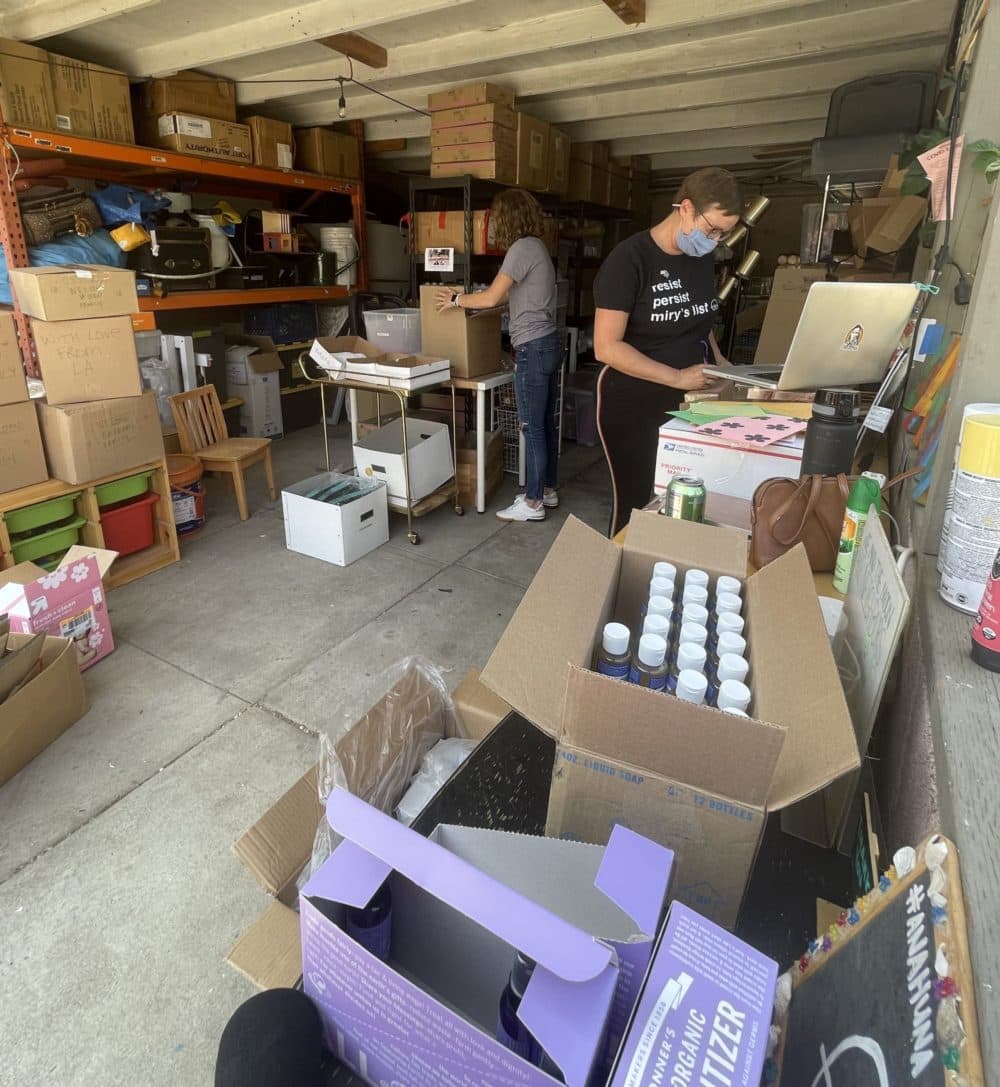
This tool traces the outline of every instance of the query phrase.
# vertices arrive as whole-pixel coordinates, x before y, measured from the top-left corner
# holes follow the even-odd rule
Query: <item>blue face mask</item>
[[[676,243],[681,252],[692,257],[703,257],[713,252],[719,243],[709,237],[700,229],[696,227],[690,233],[676,232]]]

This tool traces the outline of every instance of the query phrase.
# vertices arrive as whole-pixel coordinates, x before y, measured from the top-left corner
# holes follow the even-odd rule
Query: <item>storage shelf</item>
[[[22,158],[59,156],[71,159],[74,163],[104,171],[113,168],[117,178],[127,177],[130,172],[143,177],[160,174],[184,175],[212,180],[229,181],[261,187],[350,194],[361,185],[360,181],[333,178],[301,171],[284,171],[249,165],[239,164],[171,151],[85,138],[15,126],[5,126],[5,137]]]
[[[241,290],[218,290],[179,292],[160,298],[149,296],[139,298],[140,312],[150,312],[264,304],[283,302],[328,302],[346,300],[352,292],[350,288],[335,286],[317,287],[296,287]]]

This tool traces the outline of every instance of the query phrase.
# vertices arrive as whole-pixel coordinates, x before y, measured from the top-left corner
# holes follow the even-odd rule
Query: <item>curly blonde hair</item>
[[[519,239],[528,236],[542,237],[544,229],[542,207],[536,198],[530,193],[522,189],[509,189],[499,193],[494,197],[491,208],[492,222],[495,243],[499,249],[507,249]]]

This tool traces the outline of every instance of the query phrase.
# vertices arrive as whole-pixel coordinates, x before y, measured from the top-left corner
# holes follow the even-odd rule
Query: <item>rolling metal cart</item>
[[[350,393],[351,410],[352,445],[358,441],[357,426],[356,392],[361,391],[395,396],[399,402],[403,440],[402,456],[406,489],[406,505],[404,510],[390,501],[389,510],[406,514],[409,543],[415,545],[420,544],[420,537],[413,527],[414,519],[423,516],[452,499],[455,515],[462,516],[465,510],[458,501],[459,489],[455,471],[457,463],[457,421],[455,388],[450,386],[450,377],[445,377],[441,382],[414,390],[381,385],[350,376],[332,378],[308,358],[308,352],[303,352],[298,361],[305,375],[320,388],[326,470],[331,471],[331,466],[325,397],[328,386],[337,391],[346,390]],[[443,387],[450,387],[452,412],[452,446],[453,472],[451,480],[415,503],[411,500],[412,490],[410,480],[409,451],[405,436],[409,397]],[[382,425],[380,396],[376,396],[376,424]]]

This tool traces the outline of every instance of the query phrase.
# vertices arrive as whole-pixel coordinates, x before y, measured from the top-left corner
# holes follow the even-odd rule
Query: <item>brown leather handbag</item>
[[[851,482],[846,475],[834,476],[809,475],[798,479],[774,478],[762,482],[754,493],[751,512],[751,561],[758,569],[782,555],[800,542],[804,544],[813,572],[830,572],[834,570]]]

